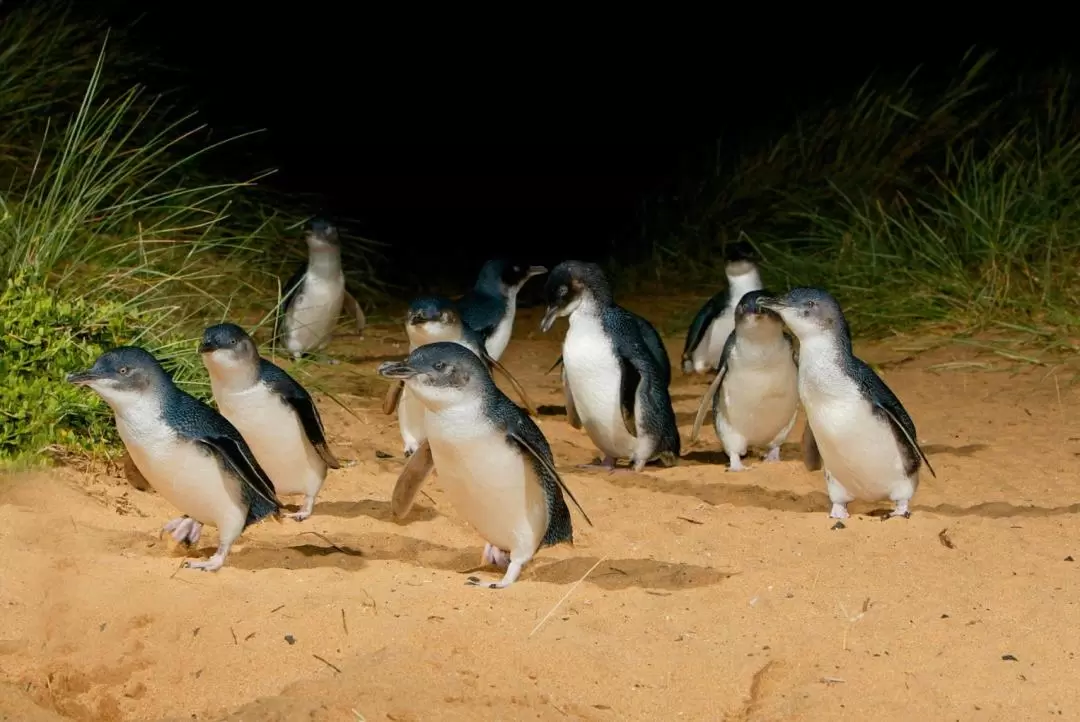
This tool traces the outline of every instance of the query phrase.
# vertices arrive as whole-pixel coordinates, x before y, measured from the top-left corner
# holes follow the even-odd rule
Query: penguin
[[[680,452],[680,438],[668,389],[670,362],[665,367],[661,358],[666,359],[659,336],[649,322],[615,304],[607,278],[597,264],[578,261],[565,261],[552,270],[546,282],[547,310],[541,324],[541,331],[549,331],[558,316],[568,316],[569,326],[562,347],[564,390],[568,400],[568,411],[578,418],[593,442],[606,455],[601,466],[613,471],[618,458],[628,458],[635,471],[640,471],[648,461],[658,458],[666,467],[675,464]]]
[[[205,328],[198,350],[209,375],[212,393],[219,411],[243,436],[260,464],[272,480],[279,494],[304,494],[304,502],[299,511],[289,516],[297,521],[303,521],[312,515],[315,500],[324,482],[328,469],[340,469],[341,464],[328,446],[322,421],[314,401],[305,389],[281,368],[261,357],[252,338],[240,327],[231,323],[222,323]]]
[[[306,236],[309,253],[307,265],[299,267],[282,289],[283,301],[279,309],[279,331],[289,354],[296,360],[308,353],[322,349],[328,344],[343,308],[354,318],[357,332],[362,336],[366,323],[365,315],[358,302],[346,289],[341,260],[341,251],[337,229],[326,221],[314,219]]]
[[[839,303],[823,289],[799,287],[780,297],[759,298],[758,305],[778,313],[799,341],[798,390],[808,421],[803,443],[804,462],[812,471],[823,466],[831,507],[830,518],[848,518],[847,505],[852,500],[877,501],[890,498],[896,507],[888,516],[910,517],[909,504],[917,488],[922,462],[936,479],[936,474],[917,440],[916,428],[905,408],[888,386],[867,364],[853,354],[849,328]]]
[[[798,366],[792,338],[785,332],[783,322],[779,315],[762,307],[758,301],[769,294],[763,290],[744,293],[734,310],[734,330],[726,341],[720,360],[718,372],[700,402],[690,438],[696,442],[707,409],[713,409],[715,430],[729,459],[729,471],[746,470],[740,461],[750,446],[768,447],[765,462],[779,461],[781,446],[795,424],[798,410]]]
[[[472,576],[468,584],[496,589],[509,587],[541,547],[564,543],[574,544],[571,517],[563,495],[568,496],[591,526],[592,524],[556,471],[550,445],[534,421],[497,388],[482,359],[458,343],[438,342],[415,348],[403,362],[382,362],[377,372],[386,378],[403,380],[425,407],[425,425],[432,458],[454,508],[487,542],[482,559],[506,571],[500,581],[486,584]]]
[[[763,289],[758,267],[748,243],[737,243],[728,253],[725,268],[728,286],[709,299],[696,314],[689,328],[682,355],[682,369],[685,374],[702,373],[718,368],[725,343],[734,328],[734,310],[741,298],[748,292]]]
[[[441,296],[426,296],[415,299],[411,304],[407,313],[405,326],[411,351],[425,344],[441,341],[455,342],[464,346],[483,359],[490,369],[499,371],[510,383],[531,415],[537,415],[534,405],[523,388],[513,375],[487,351],[481,333],[464,323],[463,314],[454,301]],[[383,411],[388,414],[398,411],[399,423],[407,458],[415,451],[423,441],[422,421],[423,417],[422,406],[408,391],[404,383],[398,382],[391,385],[384,400]]]
[[[270,516],[279,521],[282,507],[272,483],[238,430],[220,413],[178,388],[154,356],[142,348],[127,346],[104,352],[90,369],[67,375],[67,382],[92,388],[112,409],[120,437],[136,467],[159,494],[179,509],[183,515],[164,526],[176,541],[191,544],[198,540],[204,523],[217,527],[220,541],[214,555],[204,562],[186,561],[186,567],[212,571],[222,568],[232,546],[246,527]]]
[[[463,322],[480,333],[489,356],[496,360],[500,360],[510,340],[516,311],[517,294],[529,279],[547,272],[544,266],[530,266],[503,259],[494,259],[485,263],[473,288],[457,301]]]
[[[532,417],[537,415],[535,407],[518,381],[502,365],[487,353],[480,333],[463,323],[460,312],[453,301],[444,297],[430,296],[415,299],[410,306],[406,321],[406,331],[410,344],[410,351],[427,344],[442,341],[458,343],[466,347],[484,361],[490,370],[498,370],[511,384]],[[433,467],[429,448],[425,447],[424,416],[423,405],[401,380],[392,384],[384,401],[383,412],[389,414],[397,409],[400,430],[405,448],[405,456],[409,459],[395,485],[391,507],[395,518],[403,518],[408,512],[416,495]],[[417,453],[421,453],[417,459],[412,457]]]

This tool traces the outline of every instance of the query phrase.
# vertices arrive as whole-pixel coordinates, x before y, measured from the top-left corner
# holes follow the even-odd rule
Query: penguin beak
[[[381,363],[376,372],[383,377],[392,379],[407,380],[417,375],[421,372],[409,366],[404,362],[394,362],[389,361]]]
[[[527,271],[526,276],[527,279],[535,276],[542,275],[548,272],[547,268],[543,266],[530,266]]]
[[[81,386],[90,384],[103,378],[102,376],[92,371],[88,370],[68,374],[66,378],[67,382],[70,383]]]
[[[542,332],[548,332],[553,325],[558,313],[558,308],[554,306],[549,306],[541,322],[540,327]]]

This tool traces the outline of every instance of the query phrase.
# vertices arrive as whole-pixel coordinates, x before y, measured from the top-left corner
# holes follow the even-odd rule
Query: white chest
[[[740,345],[733,350],[728,363],[729,369],[725,377],[720,400],[720,412],[731,425],[738,430],[751,445],[763,445],[773,440],[791,421],[797,410],[798,400],[797,370],[788,347],[777,343],[775,347],[757,348],[748,351]]]
[[[516,313],[516,292],[511,290],[506,301],[506,312],[489,338],[485,341],[485,347],[489,355],[495,360],[499,360],[507,347],[512,335],[513,325]]]
[[[610,341],[606,335],[598,317],[575,314],[571,316],[563,350],[563,360],[576,411],[591,439],[602,452],[615,458],[629,458],[635,450],[636,441],[626,428],[621,409],[621,366]]]
[[[715,368],[719,364],[726,341],[734,329],[734,321],[732,308],[730,307],[712,321],[708,328],[702,341],[695,350],[693,356],[695,370],[699,372]]]
[[[288,342],[290,350],[307,350],[326,341],[335,326],[341,311],[344,299],[344,276],[339,272],[328,277],[324,277],[308,273],[296,298],[290,307],[287,319],[288,329]]]
[[[183,513],[203,523],[220,527],[236,516],[246,512],[239,481],[223,471],[215,456],[194,443],[180,438],[155,414],[137,409],[116,417],[118,432],[137,468],[158,493]]]
[[[800,355],[799,389],[803,404],[825,467],[845,488],[859,499],[874,500],[885,498],[893,487],[907,480],[896,439],[888,422],[875,415],[871,404],[852,380],[846,376],[831,355],[814,353],[804,346]]]
[[[240,432],[263,468],[274,483],[276,492],[283,494],[306,493],[309,476],[316,475],[321,479],[325,474],[325,464],[308,439],[298,416],[291,407],[260,382],[243,389],[228,389],[212,382],[212,390],[219,410]]]
[[[427,409],[425,423],[435,468],[456,511],[490,543],[506,551],[534,552],[545,534],[548,522],[547,506],[542,487],[531,465],[518,450],[507,442],[504,435],[483,417],[479,401],[433,412]]]

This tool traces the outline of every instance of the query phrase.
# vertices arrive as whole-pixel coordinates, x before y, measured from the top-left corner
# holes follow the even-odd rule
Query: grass
[[[790,130],[760,148],[723,163],[715,152],[709,165],[685,176],[676,190],[651,200],[643,212],[643,233],[659,280],[695,278],[709,294],[722,276],[722,247],[740,238],[746,238],[761,253],[766,283],[777,291],[797,284],[825,287],[840,299],[857,333],[874,336],[928,326],[960,336],[995,331],[1022,335],[1035,345],[1075,351],[1080,293],[1080,115],[1074,97],[1075,79],[1063,69],[1005,80],[993,76],[994,55],[969,53],[947,82],[924,82],[917,71],[902,79],[871,79],[840,103],[801,115]],[[631,269],[620,269],[630,282],[644,280]]]
[[[73,20],[62,5],[35,3],[16,9],[0,22],[0,201],[0,290],[6,294],[0,308],[0,413],[5,431],[0,437],[0,464],[35,463],[49,449],[95,453],[117,444],[111,420],[98,396],[63,383],[66,373],[90,365],[102,350],[125,342],[145,346],[161,359],[179,385],[206,399],[208,390],[195,341],[205,325],[228,318],[248,327],[272,325],[272,310],[280,296],[280,284],[303,257],[301,227],[307,213],[257,186],[270,170],[238,182],[208,178],[199,165],[228,144],[243,143],[244,136],[211,143],[208,129],[191,114],[177,115],[143,87],[130,84],[131,72],[143,59],[128,56],[103,26]],[[373,246],[352,238],[350,280],[362,302],[376,297],[381,290],[373,278]]]

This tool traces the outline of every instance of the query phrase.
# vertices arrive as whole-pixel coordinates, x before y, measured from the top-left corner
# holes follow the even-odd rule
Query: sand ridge
[[[378,362],[406,354],[403,329],[370,326],[364,341],[340,338],[330,350],[345,363],[316,370],[324,386],[348,404],[356,416],[315,392],[333,450],[356,465],[331,473],[309,521],[259,524],[245,533],[222,570],[212,574],[178,568],[184,553],[157,532],[174,511],[156,494],[135,489],[115,470],[64,470],[0,479],[0,605],[6,622],[0,635],[0,720],[186,721],[191,720],[340,720],[917,719],[1000,720],[1080,717],[1080,644],[1070,632],[1080,611],[1077,458],[1080,452],[1076,389],[1043,367],[988,371],[972,364],[972,351],[948,347],[884,366],[883,376],[911,413],[938,478],[924,474],[909,518],[883,522],[873,514],[889,506],[853,503],[845,530],[832,530],[822,478],[805,470],[799,457],[800,418],[777,465],[750,458],[748,472],[729,473],[710,427],[692,448],[685,441],[708,378],[675,373],[671,387],[686,456],[676,468],[617,474],[573,469],[597,456],[586,434],[566,424],[558,374],[544,374],[558,354],[564,323],[540,335],[538,309],[522,309],[503,361],[543,410],[539,421],[566,481],[596,524],[590,528],[575,514],[575,545],[543,549],[509,590],[468,588],[464,573],[478,566],[484,542],[453,512],[435,479],[429,480],[407,520],[392,521],[387,500],[403,461],[395,419],[379,411],[386,382],[373,374]],[[898,342],[856,348],[869,362],[899,360]],[[208,558],[217,533],[209,528],[195,553]],[[664,338],[675,360],[683,338]],[[536,627],[587,572],[588,576]],[[498,578],[496,569],[471,573]]]

